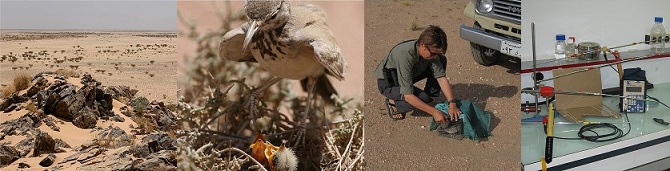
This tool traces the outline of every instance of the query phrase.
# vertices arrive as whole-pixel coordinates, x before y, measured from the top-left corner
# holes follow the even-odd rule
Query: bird
[[[326,14],[320,7],[310,4],[303,4],[291,6],[289,2],[284,0],[246,0],[244,8],[248,21],[240,26],[227,32],[223,37],[219,45],[219,56],[226,60],[242,62],[256,62],[262,68],[275,76],[269,80],[253,90],[247,100],[246,105],[253,118],[258,113],[256,100],[264,90],[283,79],[300,80],[307,93],[307,103],[300,125],[304,128],[307,121],[307,117],[313,106],[315,90],[327,103],[332,94],[338,94],[326,75],[332,76],[338,80],[343,81],[347,64],[335,39],[326,22]],[[300,134],[304,134],[304,129],[300,130]]]
[[[263,165],[268,165],[271,171],[293,171],[297,170],[298,160],[295,154],[292,149],[288,148],[283,144],[278,147],[272,144],[266,140],[262,133],[258,132],[255,138],[250,146],[252,159],[253,158]]]

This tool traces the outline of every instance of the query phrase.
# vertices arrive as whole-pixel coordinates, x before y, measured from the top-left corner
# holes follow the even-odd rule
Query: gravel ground
[[[373,1],[365,1],[365,72],[366,156],[367,170],[424,170],[520,170],[520,156],[519,75],[520,67],[518,58],[503,59],[498,65],[487,67],[477,64],[472,58],[470,51],[470,44],[459,37],[459,25],[464,24],[471,26],[474,21],[463,15],[463,9],[469,0],[452,0],[432,2],[424,1]],[[457,98],[471,100],[484,109],[492,113],[492,129],[493,137],[477,142],[466,139],[459,141],[438,136],[436,132],[427,131],[431,117],[427,115],[408,115],[405,120],[394,121],[387,116],[383,102],[383,96],[378,93],[377,83],[373,73],[375,68],[392,47],[399,42],[408,39],[416,39],[423,29],[430,24],[442,27],[448,35],[449,48],[447,52],[448,64],[447,73]],[[417,29],[411,30],[412,22],[416,23]]]

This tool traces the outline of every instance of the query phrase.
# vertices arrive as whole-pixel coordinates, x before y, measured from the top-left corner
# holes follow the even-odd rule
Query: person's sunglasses
[[[431,56],[442,55],[444,55],[444,51],[443,53],[434,53],[430,50],[431,49],[426,46],[426,48],[429,52]]]

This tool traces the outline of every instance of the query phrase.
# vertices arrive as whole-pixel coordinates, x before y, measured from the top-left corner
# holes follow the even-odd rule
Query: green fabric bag
[[[461,111],[460,119],[462,119],[463,125],[463,136],[471,139],[472,140],[477,140],[480,138],[485,138],[493,135],[490,133],[491,125],[491,114],[483,110],[472,102],[468,100],[456,100],[455,102]],[[440,110],[447,118],[451,117],[448,114],[449,105],[448,101],[436,104],[436,109]],[[440,123],[436,122],[433,117],[430,123],[430,131],[434,131],[439,127]]]

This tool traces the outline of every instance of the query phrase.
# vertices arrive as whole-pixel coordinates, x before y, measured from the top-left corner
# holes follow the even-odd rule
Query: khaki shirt
[[[440,59],[426,60],[418,55],[418,47],[419,45],[417,40],[411,40],[400,43],[393,48],[385,59],[379,64],[375,70],[375,76],[379,79],[384,79],[383,68],[392,69],[396,69],[398,74],[398,80],[400,88],[400,93],[404,95],[413,93],[414,87],[413,78],[417,76],[430,67],[431,70],[435,78],[446,77],[446,66],[441,66]]]

